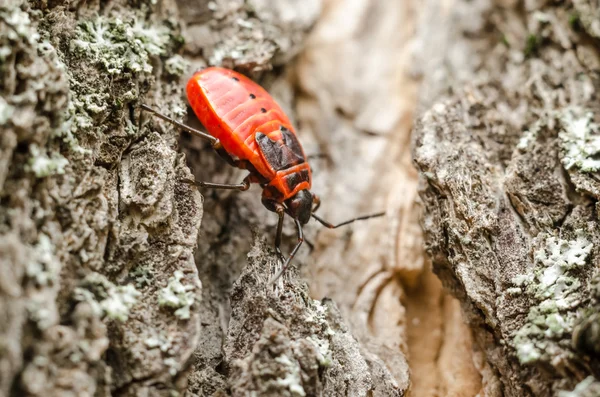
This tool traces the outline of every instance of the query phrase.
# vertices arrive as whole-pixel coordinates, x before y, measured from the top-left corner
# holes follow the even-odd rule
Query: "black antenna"
[[[333,229],[352,223],[359,220],[364,220],[372,218],[380,217],[386,214],[385,212],[381,212],[379,213],[371,214],[358,217],[342,222],[336,225],[334,225],[331,223],[326,221],[313,213],[313,214],[310,215],[317,220],[317,221],[323,225],[328,228]]]

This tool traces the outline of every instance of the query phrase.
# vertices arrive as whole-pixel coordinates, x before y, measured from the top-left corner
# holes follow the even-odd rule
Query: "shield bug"
[[[170,118],[143,104],[141,108],[178,127],[210,142],[214,150],[231,165],[249,171],[248,175],[240,184],[225,184],[193,181],[194,186],[245,191],[253,183],[258,183],[263,189],[262,202],[265,207],[279,216],[274,247],[284,264],[272,281],[277,280],[287,268],[304,241],[303,227],[312,217],[326,227],[333,229],[356,221],[385,215],[380,213],[357,217],[335,225],[326,221],[315,214],[320,204],[318,196],[310,192],[312,179],[311,170],[307,158],[288,117],[265,89],[245,76],[232,70],[216,67],[210,67],[195,73],[187,83],[187,98],[194,112],[208,133],[194,129]],[[283,222],[286,213],[295,221],[298,241],[286,260],[280,250]]]

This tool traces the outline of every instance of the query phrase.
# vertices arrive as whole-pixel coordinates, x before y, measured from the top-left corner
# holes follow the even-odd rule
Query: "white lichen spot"
[[[36,285],[41,286],[47,286],[57,281],[61,265],[59,261],[54,254],[55,248],[50,238],[44,234],[40,234],[36,245],[32,248],[30,259],[26,266],[26,274],[29,279],[35,280]]]
[[[71,49],[79,55],[95,61],[102,65],[109,74],[120,74],[126,71],[149,73],[153,70],[149,60],[152,55],[156,56],[165,54],[170,38],[168,27],[162,26],[147,26],[138,19],[124,21],[118,18],[99,17],[95,19],[83,22],[77,28],[76,35],[77,39],[72,40]]]
[[[305,338],[312,343],[317,347],[318,353],[317,359],[320,366],[324,367],[328,367],[331,363],[331,354],[329,348],[329,341],[322,339],[315,335]]]
[[[237,24],[241,27],[248,29],[252,29],[255,27],[253,23],[250,21],[240,18],[239,17],[236,21]]]
[[[35,174],[37,178],[45,177],[57,174],[64,174],[65,168],[69,163],[68,160],[58,153],[53,153],[50,157],[45,153],[43,153],[37,145],[30,145],[30,157],[28,165],[28,169]]]
[[[38,329],[43,331],[56,324],[58,320],[58,318],[56,310],[53,310],[48,307],[48,302],[43,298],[38,297],[34,297],[27,303],[26,307],[29,319],[37,325]]]
[[[184,285],[180,282],[183,278],[183,273],[179,270],[174,272],[174,276],[170,278],[167,286],[161,290],[158,297],[160,306],[178,309],[173,313],[180,319],[190,319],[190,309],[193,304],[195,299],[194,286],[192,285]]]
[[[539,278],[542,288],[545,288],[554,285],[565,272],[576,267],[585,265],[587,258],[591,251],[593,244],[587,240],[582,231],[579,231],[575,240],[566,241],[553,236],[546,239],[546,247],[535,251],[534,257],[535,261],[545,267]]]
[[[142,295],[133,285],[129,284],[128,285],[116,287],[114,291],[110,294],[108,298],[100,302],[101,307],[109,318],[123,322],[127,320],[131,309],[137,302],[137,298]]]
[[[165,69],[169,75],[180,76],[184,74],[188,69],[190,65],[189,62],[179,55],[174,55],[165,62]]]
[[[74,295],[75,300],[88,303],[99,318],[102,314],[107,318],[123,322],[129,318],[130,311],[136,303],[141,294],[133,285],[129,284],[121,286],[117,286],[102,275],[97,273],[89,273],[83,281],[84,287],[75,288]]]
[[[581,283],[577,278],[569,275],[569,271],[585,265],[591,252],[593,245],[586,237],[583,230],[576,230],[574,239],[570,240],[561,239],[555,236],[539,235],[538,239],[542,244],[534,253],[534,269],[531,273],[514,277],[512,281],[518,290],[523,290],[539,303],[531,307],[527,317],[527,323],[515,332],[512,344],[516,349],[519,360],[523,364],[534,362],[547,355],[550,349],[556,347],[553,341],[572,331],[576,318],[576,314],[568,310],[579,305],[579,299],[576,291],[580,289]]]
[[[541,356],[540,350],[536,348],[532,342],[521,343],[517,348],[517,352],[520,362],[524,364],[530,363],[538,360]]]
[[[172,110],[174,115],[178,117],[182,117],[186,115],[187,114],[187,110],[184,107],[180,106],[174,106]]]
[[[93,293],[87,289],[78,287],[74,289],[73,296],[74,300],[80,302],[86,302],[90,307],[92,311],[96,317],[102,317],[103,311],[98,301]]]
[[[144,343],[148,348],[152,349],[160,346],[161,345],[161,341],[159,338],[155,337],[148,337],[144,342]]]
[[[30,44],[36,43],[39,39],[39,34],[31,28],[31,22],[28,13],[24,12],[18,7],[11,7],[7,10],[2,10],[1,15],[8,29],[7,36],[10,41],[17,41],[19,38],[24,39]]]
[[[312,301],[312,310],[309,310],[305,320],[308,323],[313,323],[317,324],[324,329],[324,334],[330,336],[336,333],[331,329],[327,320],[327,316],[328,308],[321,303],[322,302],[316,299]]]
[[[132,270],[131,274],[134,278],[137,287],[142,288],[151,285],[153,278],[154,280],[154,275],[152,271],[148,266],[141,265]]]
[[[175,376],[179,370],[179,366],[178,361],[171,357],[167,358],[163,361],[163,362],[168,369],[169,373],[171,376]]]
[[[534,275],[532,274],[525,274],[521,275],[518,275],[512,278],[512,280],[511,280],[513,284],[519,287],[527,285],[531,283],[534,279]]]
[[[288,388],[293,395],[304,397],[306,394],[304,389],[301,383],[300,370],[298,363],[294,364],[286,355],[281,355],[275,358],[276,363],[282,364],[285,368],[286,378],[277,378],[276,383],[281,386]]]
[[[538,130],[535,127],[531,129],[526,131],[525,132],[520,139],[517,145],[517,148],[521,150],[525,150],[537,137]]]
[[[590,375],[582,381],[577,384],[575,388],[571,391],[559,391],[557,395],[559,397],[573,397],[592,396],[593,391],[588,390],[592,388],[597,381],[594,377]],[[587,394],[588,391],[590,391],[590,394]],[[599,385],[595,387],[600,388]]]
[[[439,114],[442,114],[446,112],[446,105],[442,103],[438,103],[433,106],[433,111]]]
[[[562,113],[560,118],[563,129],[559,134],[562,151],[562,161],[564,168],[568,170],[575,166],[583,172],[594,172],[600,170],[600,159],[595,158],[600,154],[600,132],[597,124],[593,122],[593,112],[576,108],[571,108]]]
[[[564,318],[558,313],[552,313],[545,317],[545,324],[544,324],[547,328],[545,334],[547,337],[562,336],[563,333],[567,324]]]
[[[513,287],[515,288],[509,288],[505,291],[510,295],[514,295],[512,296],[519,295],[522,293],[522,289],[518,287]]]
[[[14,112],[14,107],[7,102],[4,98],[0,97],[0,125],[4,125],[5,124],[9,121],[12,116]],[[0,57],[1,59],[1,54]]]
[[[169,338],[162,335],[158,335],[160,336],[151,337],[147,338],[144,343],[150,349],[159,347],[158,348],[163,352],[167,352],[172,346],[172,340]]]

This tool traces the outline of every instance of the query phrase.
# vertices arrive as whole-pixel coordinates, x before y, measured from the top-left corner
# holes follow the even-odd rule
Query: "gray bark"
[[[415,127],[413,153],[420,177],[420,195],[425,211],[423,222],[427,249],[439,278],[459,300],[491,370],[485,390],[488,395],[523,396],[584,396],[598,394],[598,290],[599,242],[597,204],[598,196],[598,109],[598,7],[592,2],[456,2],[442,11],[423,15],[422,30],[417,35],[424,46],[417,63],[424,78],[419,117]],[[433,1],[426,8],[433,11],[438,2]],[[435,21],[436,28],[427,28],[427,21]]]
[[[272,237],[274,219],[264,222],[265,213],[256,199],[260,191],[254,188],[245,197],[231,192],[199,192],[180,180],[232,181],[244,177],[218,159],[204,143],[180,134],[171,126],[140,114],[137,106],[143,101],[178,119],[186,115],[184,80],[198,66],[208,63],[235,67],[256,77],[292,59],[320,11],[320,2],[218,1],[214,2],[128,1],[4,1],[0,3],[0,90],[0,122],[3,131],[0,140],[0,311],[1,315],[0,396],[212,395],[402,395],[408,387],[408,371],[403,353],[388,351],[380,345],[358,343],[332,300],[313,300],[295,269],[289,272],[275,288],[266,283],[275,270],[276,257],[262,236]],[[263,83],[290,94],[291,84],[271,73]]]

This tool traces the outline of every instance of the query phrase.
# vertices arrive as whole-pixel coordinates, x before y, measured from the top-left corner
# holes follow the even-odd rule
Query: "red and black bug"
[[[274,246],[281,259],[285,259],[280,249],[283,222],[286,212],[294,221],[297,228],[298,242],[273,281],[282,275],[304,241],[302,226],[308,222],[311,216],[326,227],[335,228],[360,220],[384,215],[380,213],[359,217],[334,225],[315,215],[320,203],[319,197],[310,192],[312,179],[311,170],[302,147],[287,116],[266,90],[248,78],[234,71],[216,67],[210,67],[195,73],[187,85],[187,98],[195,114],[206,129],[208,134],[178,122],[145,105],[141,108],[195,135],[208,140],[219,155],[232,165],[249,171],[249,175],[239,184],[224,184],[194,181],[195,186],[246,191],[252,183],[259,183],[263,190],[262,203],[266,208],[278,214],[279,218]]]

